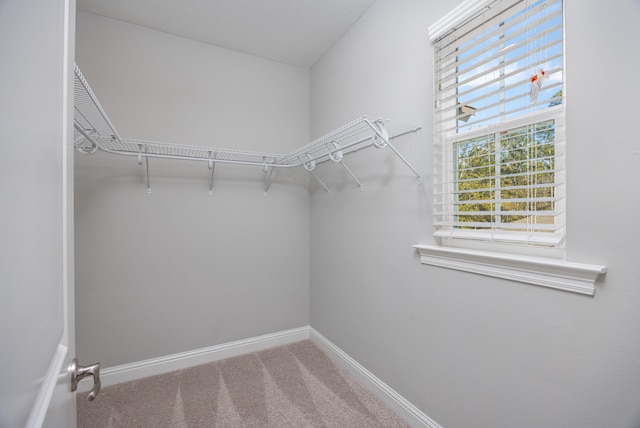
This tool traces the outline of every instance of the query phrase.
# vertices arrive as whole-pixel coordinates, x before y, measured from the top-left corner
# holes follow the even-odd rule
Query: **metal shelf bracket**
[[[214,160],[216,159],[216,153],[213,151],[209,151],[209,156],[208,167],[211,172],[210,178],[209,189],[209,195],[213,195],[213,186],[214,178],[215,164]]]
[[[310,153],[306,153],[305,155],[308,159],[307,161],[303,162],[303,166],[320,184],[325,190],[327,192],[329,192],[329,189],[322,181],[313,170],[315,169],[316,163],[313,157]]]
[[[266,174],[265,179],[264,192],[266,193],[268,190],[271,184],[272,177],[274,169],[273,167],[265,163],[263,167],[263,172]],[[266,157],[264,157],[264,161],[266,162]]]
[[[390,142],[389,134],[385,125],[382,120],[377,120],[369,123],[375,133],[373,137],[372,136],[373,143],[376,148],[382,148],[389,147],[395,154],[417,177],[418,183],[422,184],[423,180],[420,174],[406,159]]]
[[[149,172],[149,161],[148,150],[147,146],[142,144],[138,144],[138,165],[142,165],[143,157],[145,161],[145,181],[146,189],[147,193],[151,193],[150,177]],[[143,145],[144,147],[145,154],[142,153]]]
[[[348,173],[358,185],[360,190],[363,191],[363,185],[347,166],[346,166],[342,160],[343,158],[343,152],[340,148],[339,144],[334,140],[327,144],[329,151],[328,155],[330,160],[335,163],[339,163]]]

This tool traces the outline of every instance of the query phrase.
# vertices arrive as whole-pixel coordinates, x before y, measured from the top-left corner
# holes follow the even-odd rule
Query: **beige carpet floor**
[[[93,402],[88,401],[85,392],[77,395],[78,428],[155,427],[191,428],[196,427],[281,427],[285,428],[312,427],[342,428],[357,427],[405,427],[409,426],[349,374],[338,366],[310,340],[292,344],[112,386],[104,388]]]

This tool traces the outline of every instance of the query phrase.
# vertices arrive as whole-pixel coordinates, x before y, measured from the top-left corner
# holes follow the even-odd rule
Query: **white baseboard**
[[[213,346],[185,352],[102,369],[100,375],[102,388],[120,383],[191,367],[198,365],[233,357],[295,342],[309,339],[309,326],[294,329]],[[78,390],[82,392],[88,392],[93,385],[87,382],[79,384]]]
[[[307,326],[294,329],[232,342],[205,348],[137,362],[108,368],[101,370],[101,382],[103,387],[187,368],[207,363],[309,339],[315,343],[337,363],[349,371],[352,375],[413,427],[426,428],[443,428],[390,387],[374,375],[312,327]],[[88,392],[92,386],[91,382],[79,383],[78,391]]]
[[[431,428],[442,428],[439,424],[434,421],[368,370],[331,342],[315,329],[309,326],[309,333],[310,339],[339,364],[355,376],[357,380],[374,393],[387,405],[410,424],[412,427]]]

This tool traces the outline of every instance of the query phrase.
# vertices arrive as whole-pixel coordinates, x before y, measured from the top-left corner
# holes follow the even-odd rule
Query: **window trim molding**
[[[450,29],[455,27],[475,16],[483,9],[491,7],[497,0],[466,0],[437,21],[428,27],[428,32],[431,43],[432,42],[447,33]]]
[[[511,254],[505,254],[483,251],[427,245],[413,245],[420,255],[420,260],[422,264],[441,267],[541,286],[592,296],[595,294],[595,285],[601,275],[607,272],[606,266],[571,262],[560,260]]]

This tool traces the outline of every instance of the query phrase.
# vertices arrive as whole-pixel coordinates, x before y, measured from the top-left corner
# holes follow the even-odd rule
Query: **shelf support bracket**
[[[382,120],[377,120],[373,122],[367,121],[376,134],[372,137],[374,146],[377,148],[382,148],[389,147],[395,154],[417,177],[418,183],[422,184],[423,180],[420,174],[401,154],[390,142],[389,134]]]
[[[215,165],[214,158],[215,160],[217,155],[215,152],[211,151],[209,153],[209,160],[208,167],[211,171],[209,187],[209,195],[213,195],[213,187],[214,177]]]
[[[99,149],[98,145],[88,132],[76,121],[74,121],[74,126],[77,131],[82,135],[82,138],[74,142],[74,147],[80,151],[85,154],[93,154]],[[90,143],[90,147],[87,148],[85,145],[86,141]]]
[[[325,190],[327,192],[329,192],[329,189],[322,181],[313,171],[316,165],[316,163],[313,157],[309,152],[305,154],[309,160],[305,162],[303,162],[303,166],[309,173],[315,177],[315,178],[321,185]]]
[[[363,190],[363,186],[361,182],[358,179],[345,164],[341,161],[339,162],[342,166],[349,174],[358,185],[359,186],[359,190],[362,191]]]
[[[423,184],[423,180],[421,176],[417,170],[405,159],[391,143],[388,143],[388,147],[395,153],[397,157],[401,159],[410,170],[417,176],[417,180],[419,184]]]
[[[358,179],[351,171],[342,161],[343,157],[343,153],[338,144],[335,140],[328,143],[327,144],[329,151],[328,155],[330,160],[335,163],[339,163],[349,174],[358,185],[361,192],[363,189],[363,185]]]
[[[149,157],[147,156],[145,156],[145,160],[146,178],[146,183],[147,193],[151,193],[151,189],[149,171]],[[147,149],[145,145],[145,153],[147,153]]]
[[[330,192],[329,188],[325,185],[321,179],[312,171],[309,171],[315,178],[319,183],[325,190],[326,192]]]
[[[266,193],[268,190],[271,184],[272,176],[274,169],[274,168],[269,166],[266,162],[266,157],[262,157],[265,162],[265,163],[263,167],[263,171],[266,175],[265,180],[264,192]]]
[[[149,158],[148,156],[144,156],[145,160],[145,179],[146,189],[147,193],[151,193],[150,179],[149,172]],[[142,159],[143,155],[142,152],[143,144],[138,144],[138,164],[142,166]],[[144,151],[146,155],[148,152],[147,147],[148,146],[144,145]]]

